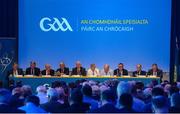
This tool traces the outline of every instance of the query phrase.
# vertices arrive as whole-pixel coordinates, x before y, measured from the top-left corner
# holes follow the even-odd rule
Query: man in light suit
[[[97,69],[95,64],[91,64],[89,69],[88,70],[87,74],[89,75],[87,76],[99,76],[100,74],[99,69]]]
[[[110,66],[107,64],[105,64],[103,69],[101,70],[100,75],[103,76],[113,76],[113,72],[111,68],[110,70]]]

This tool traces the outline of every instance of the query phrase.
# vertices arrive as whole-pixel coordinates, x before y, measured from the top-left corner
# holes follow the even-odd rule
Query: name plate
[[[27,75],[24,77],[35,77],[32,75]]]
[[[107,78],[112,78],[117,76],[104,75],[106,76],[100,76],[98,77]]]
[[[100,76],[91,75],[86,76],[89,77],[98,77]]]
[[[140,75],[136,77],[144,78],[148,76],[143,75]]]
[[[68,75],[62,75],[59,77],[71,77]]]
[[[24,76],[22,75],[16,75],[13,77],[19,77],[19,78]]]
[[[80,75],[73,75],[70,77],[83,77]]]
[[[42,75],[42,77],[53,77],[50,75]]]
[[[151,78],[157,78],[157,76],[153,75],[148,76]]]
[[[120,77],[127,78],[132,77],[130,76],[122,76]]]

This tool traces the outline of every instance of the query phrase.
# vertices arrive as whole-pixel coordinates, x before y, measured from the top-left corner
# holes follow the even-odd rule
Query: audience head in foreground
[[[22,113],[20,112],[33,113],[84,113],[88,112],[91,113],[131,113],[142,112],[146,113],[146,112],[150,113],[154,112],[155,113],[180,113],[180,95],[178,85],[178,83],[174,83],[170,84],[170,83],[166,81],[159,84],[154,82],[149,84],[145,85],[141,82],[131,81],[127,82],[123,81],[119,81],[115,79],[112,80],[107,80],[103,82],[98,82],[90,80],[77,80],[74,82],[67,84],[66,82],[58,81],[53,82],[51,87],[43,86],[41,85],[37,87],[37,93],[35,97],[34,93],[30,85],[14,86],[13,85],[12,92],[8,90],[1,88],[0,91],[0,112],[9,112],[9,113],[13,112]]]
[[[156,113],[168,113],[169,112],[168,99],[164,96],[155,96],[157,97],[153,97],[152,102],[153,111]]]

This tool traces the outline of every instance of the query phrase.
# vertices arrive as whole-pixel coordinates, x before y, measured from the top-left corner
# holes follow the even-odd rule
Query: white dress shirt
[[[18,75],[18,70],[14,70],[16,71],[13,71],[13,75],[16,76]]]
[[[92,69],[88,69],[87,75],[90,76],[99,76],[100,74],[99,69],[96,68],[93,72]]]
[[[101,76],[113,76],[113,70],[112,69],[108,69],[110,70],[106,73],[104,69],[102,69],[100,73]]]

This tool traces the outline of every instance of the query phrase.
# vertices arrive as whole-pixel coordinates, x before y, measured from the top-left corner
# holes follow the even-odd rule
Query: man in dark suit
[[[50,88],[49,90],[48,88],[47,94],[48,98],[48,102],[41,105],[39,106],[48,112],[51,113],[60,113],[63,109],[68,108],[68,105],[60,103],[59,101],[58,103],[59,95],[56,89],[52,88]]]
[[[176,92],[178,93],[173,93],[171,96],[170,100],[171,104],[171,106],[169,110],[170,113],[180,113],[180,93]]]
[[[70,95],[70,107],[63,110],[61,111],[64,113],[83,113],[87,112],[90,108],[90,104],[86,103],[83,102],[83,95],[81,90],[76,88],[77,89],[72,90],[71,94]]]
[[[49,75],[54,76],[55,72],[52,68],[51,70],[51,67],[48,63],[47,65],[46,63],[45,68],[41,73],[43,75]]]
[[[69,68],[65,66],[64,62],[61,62],[59,65],[59,69],[57,69],[56,73],[57,71],[57,75],[61,75],[59,76],[64,75],[69,75]]]
[[[78,62],[77,60],[76,65],[76,66],[77,67],[73,68],[71,75],[79,75],[86,76],[86,72],[85,68],[83,68],[79,60]]]
[[[12,107],[9,103],[10,98],[11,96],[11,92],[5,89],[0,89],[0,113],[25,113],[25,112],[16,108]]]
[[[127,93],[123,93],[120,97],[119,102],[121,107],[120,108],[120,112],[123,113],[137,113],[132,109],[133,103],[133,99],[132,95]]]
[[[151,75],[159,77],[162,79],[163,75],[163,71],[160,69],[159,69],[157,64],[153,64],[152,67],[153,68],[149,70],[147,74],[147,75]]]
[[[128,75],[128,70],[124,69],[124,67],[123,63],[119,63],[118,68],[114,70],[114,74],[115,76],[119,76]]]
[[[133,76],[135,77],[141,75],[146,75],[146,71],[143,71],[142,69],[142,65],[141,64],[137,64],[136,67],[137,70],[133,72]]]
[[[23,70],[20,68],[19,67],[17,63],[13,63],[12,68],[12,69],[8,71],[7,76],[13,75],[11,76],[20,75],[24,75]]]
[[[24,73],[22,69],[20,68],[19,67],[17,63],[13,63],[12,68],[11,70],[7,71],[6,79],[9,84],[10,82],[9,77],[11,76],[24,75]]]
[[[36,67],[36,62],[32,61],[31,63],[30,61],[30,67],[26,69],[26,75],[30,75],[39,76],[40,74],[40,69]]]
[[[116,101],[116,92],[115,92],[111,90],[106,90],[102,92],[101,97],[101,107],[90,111],[88,112],[93,113],[118,113],[121,111],[119,109],[115,107]]]

